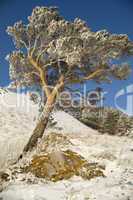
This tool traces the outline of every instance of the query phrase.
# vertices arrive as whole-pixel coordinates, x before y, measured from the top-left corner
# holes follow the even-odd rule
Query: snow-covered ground
[[[19,156],[24,146],[31,134],[33,129],[34,128],[38,110],[36,106],[29,100],[28,96],[27,96],[23,94],[17,94],[10,92],[1,92],[0,97],[0,169],[1,169],[7,165],[17,157]]]
[[[87,127],[71,116],[61,111],[58,111],[53,115],[58,127],[61,128],[60,132],[69,135],[70,140],[73,144],[71,149],[77,152],[86,158],[90,162],[97,162],[105,166],[105,173],[106,177],[101,177],[86,181],[79,177],[74,177],[68,180],[60,181],[56,183],[45,183],[28,184],[19,180],[10,183],[8,187],[4,191],[0,193],[0,199],[5,200],[76,200],[133,200],[133,143],[132,139],[125,137],[112,136],[99,134],[97,131]],[[38,111],[37,106],[31,103],[28,97],[20,93],[19,97],[25,101],[24,106],[14,106],[14,108],[3,106],[2,102],[0,102],[0,168],[5,169],[11,161],[14,161],[18,157],[31,134],[36,122]],[[4,94],[6,101],[12,103],[16,102],[16,94],[9,92]],[[27,104],[32,106],[27,111]],[[51,132],[50,128],[47,132]]]
[[[69,135],[70,133],[70,136],[74,136],[83,137],[88,136],[93,134],[97,134],[98,133],[97,131],[92,129],[93,128],[90,128],[83,124],[72,116],[67,113],[63,111],[58,111],[54,113],[52,114],[54,115],[52,115],[56,124],[55,128],[57,128],[60,132],[60,133]],[[50,129],[48,130],[47,131],[47,132],[51,132],[52,130]]]

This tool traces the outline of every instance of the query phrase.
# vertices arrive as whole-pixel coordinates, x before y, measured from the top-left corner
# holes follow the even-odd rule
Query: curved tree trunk
[[[32,150],[37,144],[38,140],[39,139],[43,137],[43,135],[48,123],[50,115],[53,109],[56,99],[56,97],[50,96],[47,101],[44,107],[44,109],[40,118],[33,132],[33,133],[30,138],[28,142],[24,148],[23,153],[25,153]]]
[[[28,142],[24,148],[23,153],[25,153],[32,150],[35,146],[36,147],[38,140],[39,139],[43,137],[43,135],[48,123],[50,115],[54,107],[56,100],[58,92],[62,90],[64,86],[64,76],[61,76],[58,82],[55,87],[51,93],[51,94],[48,95],[47,100],[45,105],[41,116],[33,132],[33,133]],[[20,155],[19,159],[21,159],[23,156],[24,155]]]

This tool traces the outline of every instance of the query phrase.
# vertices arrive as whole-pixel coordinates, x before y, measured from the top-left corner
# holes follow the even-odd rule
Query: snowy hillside
[[[105,177],[100,177],[89,180],[91,181],[86,180],[86,181],[79,177],[74,176],[73,178],[67,180],[59,181],[56,183],[48,182],[28,183],[24,181],[17,180],[9,184],[7,188],[0,193],[0,199],[5,200],[71,200],[133,200],[133,140],[127,137],[122,137],[105,135],[101,135],[96,131],[86,126],[68,114],[61,111],[52,114],[56,122],[57,120],[57,125],[55,125],[61,129],[59,131],[65,135],[68,135],[71,142],[73,144],[70,148],[86,158],[90,162],[97,162],[105,167]],[[0,170],[4,169],[18,157],[31,134],[37,119],[38,110],[37,105],[34,105],[29,99],[29,97],[22,94],[16,95],[15,93],[7,92],[3,92],[0,95]],[[16,106],[12,107],[5,105],[6,102]],[[47,132],[56,131],[56,133],[58,129],[53,130],[49,129]],[[16,102],[18,99],[20,106]]]
[[[30,136],[35,125],[35,121],[37,116],[37,106],[36,106],[30,101],[28,97],[23,94],[17,94],[7,91],[2,91],[0,95],[0,169],[1,169],[6,166],[4,164],[8,165],[13,158],[17,158],[20,154],[25,144]]]
[[[24,146],[27,142],[35,126],[38,115],[38,109],[37,104],[34,104],[30,99],[28,95],[22,94],[16,94],[9,91],[6,91],[2,90],[0,96],[0,143],[1,143],[0,147],[0,151],[2,154],[0,153],[0,167],[1,169],[6,165],[17,158],[20,154],[22,151]],[[57,128],[61,128],[60,132],[62,132],[68,134],[73,134],[77,135],[77,134],[84,137],[86,135],[95,133],[97,132],[91,129],[90,129],[68,114],[60,111],[53,114],[54,118],[57,123]],[[49,132],[54,130],[52,129],[53,130],[49,129],[51,130],[46,130]],[[81,133],[82,131],[83,135]]]

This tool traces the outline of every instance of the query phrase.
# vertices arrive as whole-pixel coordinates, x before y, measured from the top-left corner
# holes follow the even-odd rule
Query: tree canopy
[[[59,86],[60,88],[61,83],[66,86],[67,85],[77,83],[82,83],[88,80],[92,79],[98,82],[105,81],[110,81],[113,77],[119,79],[124,79],[130,74],[130,68],[129,63],[115,62],[126,56],[133,55],[133,42],[124,34],[111,34],[105,30],[94,32],[88,26],[85,22],[77,18],[73,21],[66,21],[59,13],[58,8],[54,7],[36,7],[28,18],[28,24],[24,24],[22,20],[7,28],[7,32],[13,39],[16,50],[9,54],[7,58],[10,64],[10,76],[13,81],[21,86],[27,86],[36,85],[43,86],[47,97],[51,91],[48,87],[48,85],[53,86]]]

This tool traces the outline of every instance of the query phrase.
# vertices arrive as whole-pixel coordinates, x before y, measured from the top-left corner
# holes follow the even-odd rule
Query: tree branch
[[[29,61],[32,65],[32,66],[36,67],[35,68],[39,73],[43,88],[45,92],[47,97],[49,97],[50,93],[50,91],[48,87],[48,85],[46,79],[46,73],[45,72],[40,65],[37,64],[35,60],[34,62],[34,58],[33,60],[32,56],[29,55],[29,57],[28,55]]]
[[[38,39],[39,39],[41,34],[39,34],[37,38],[36,38],[34,43],[33,48],[30,53],[31,56],[33,56],[35,50],[37,45]]]
[[[60,88],[61,89],[64,85],[64,75],[61,75],[57,83],[52,92],[52,96],[58,95],[57,94]]]
[[[21,43],[24,44],[25,48],[28,50],[29,49],[27,45],[24,41],[20,40]]]
[[[45,52],[47,48],[46,48],[42,50],[37,57],[36,62],[39,63],[39,60],[44,52]]]
[[[102,71],[103,73],[104,69],[97,69],[96,71],[86,77],[85,77],[81,80],[90,80],[94,78],[98,75],[101,74]]]

